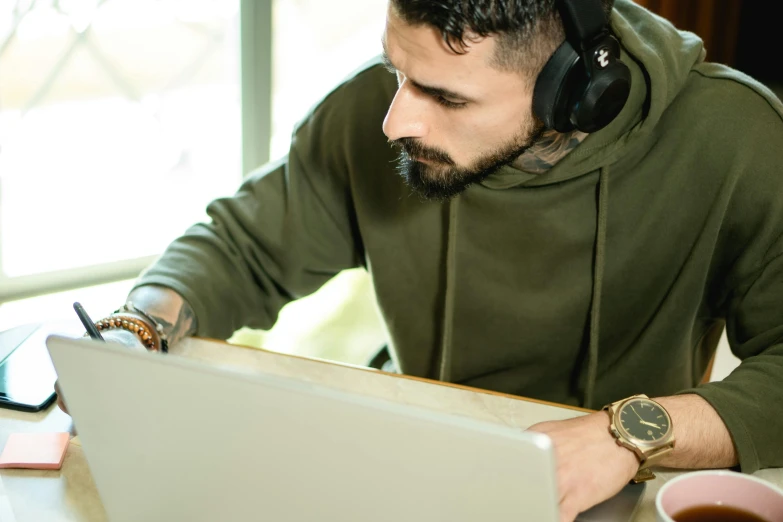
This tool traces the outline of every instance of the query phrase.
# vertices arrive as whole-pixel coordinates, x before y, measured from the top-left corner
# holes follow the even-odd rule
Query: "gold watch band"
[[[652,479],[656,478],[655,474],[648,468],[641,468],[632,479],[632,483],[638,483],[645,482]]]

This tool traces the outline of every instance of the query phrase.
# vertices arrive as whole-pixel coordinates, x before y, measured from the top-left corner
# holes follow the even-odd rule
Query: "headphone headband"
[[[578,51],[583,51],[590,47],[589,43],[591,43],[606,33],[608,22],[600,0],[554,0],[560,13],[567,39],[574,49]]]

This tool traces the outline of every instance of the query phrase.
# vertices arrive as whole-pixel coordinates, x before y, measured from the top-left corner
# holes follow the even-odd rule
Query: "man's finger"
[[[560,503],[560,522],[574,522],[579,512],[574,506],[574,502],[572,500],[573,496],[568,496]]]

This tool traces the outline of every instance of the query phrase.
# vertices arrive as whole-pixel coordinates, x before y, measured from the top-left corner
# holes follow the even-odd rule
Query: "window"
[[[233,192],[241,179],[241,150],[238,0],[76,0],[16,1],[0,5],[0,275],[0,302],[25,295],[26,289],[16,289],[19,281],[35,285],[48,280],[44,274],[90,279],[81,268],[94,273],[138,258],[137,271],[189,225],[203,218],[205,205],[210,199]]]
[[[256,20],[239,19],[250,12],[268,19],[269,3],[250,0],[18,0],[0,4],[0,330],[26,322],[55,319],[73,320],[70,303],[79,299],[95,317],[107,313],[122,302],[137,272],[189,225],[204,218],[205,205],[216,197],[234,193],[242,177],[242,119],[264,116],[263,108],[256,114],[241,113],[241,100],[252,89],[270,93],[272,110],[261,124],[271,128],[271,158],[286,154],[294,125],[340,81],[380,51],[387,0],[272,0],[272,39],[260,35],[252,56],[244,39],[240,42],[240,26],[252,34]],[[269,348],[318,354],[312,331],[340,319],[323,316],[323,311],[367,304],[371,290],[362,271],[349,271],[310,298],[290,305],[269,337]],[[343,336],[341,343],[347,352],[377,348],[383,339],[376,317],[369,316],[365,326],[352,324],[353,340]],[[256,71],[270,47],[273,74],[254,78],[263,85],[248,83],[249,69],[240,74],[240,45]],[[83,289],[55,292],[73,287],[75,279]],[[19,299],[43,291],[50,295]]]
[[[381,52],[381,38],[384,30],[387,0],[341,0],[334,2],[319,0],[274,0],[272,119],[271,155],[275,159],[287,152],[293,126],[336,85],[365,62]]]
[[[72,307],[72,303],[78,301],[83,305],[92,319],[96,321],[107,315],[119,307],[132,287],[133,280],[126,280],[112,283],[47,294],[33,298],[17,300],[6,304],[0,307],[0,332],[23,324],[34,323],[54,323],[63,327],[72,332],[83,332],[83,328]]]

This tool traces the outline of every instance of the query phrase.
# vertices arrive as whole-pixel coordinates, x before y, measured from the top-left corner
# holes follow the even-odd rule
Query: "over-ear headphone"
[[[615,37],[610,34],[608,21],[600,0],[555,0],[565,29],[566,39],[552,55],[537,78],[533,99],[533,112],[549,128],[563,133],[576,129],[584,132],[592,133],[606,126],[619,114],[628,99],[631,83],[630,69],[620,59],[620,46]]]

